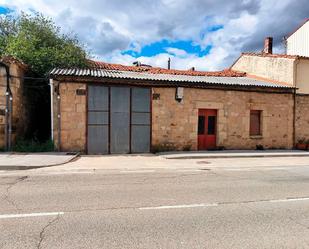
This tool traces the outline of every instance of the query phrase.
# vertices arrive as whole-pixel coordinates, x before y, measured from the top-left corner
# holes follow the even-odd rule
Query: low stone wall
[[[12,103],[13,107],[12,124],[12,145],[15,142],[17,137],[22,137],[25,132],[27,128],[26,102],[24,95],[24,87],[23,83],[24,69],[20,68],[17,64],[10,64],[9,66],[11,78],[10,79],[10,86],[13,98],[13,102]],[[3,148],[5,145],[5,119],[6,97],[6,72],[4,67],[1,67],[0,70],[0,148]]]
[[[227,149],[255,149],[257,145],[262,145],[266,148],[293,148],[293,94],[287,94],[264,93],[221,90],[195,89],[185,88],[183,101],[179,103],[175,99],[175,88],[154,88],[153,92],[160,97],[153,101],[152,106],[152,142],[154,146],[170,146],[180,150],[191,148],[193,150],[197,150],[198,109],[217,109],[217,146],[222,146]],[[258,137],[250,137],[249,133],[250,117],[250,109],[255,110],[262,110],[262,136]]]
[[[296,95],[296,106],[295,125],[295,138],[296,142],[302,139],[303,140],[309,140],[309,95]]]
[[[61,141],[61,151],[80,151],[84,152],[86,149],[86,95],[77,95],[77,89],[86,89],[86,85],[79,83],[60,83],[59,86],[60,96],[60,100],[57,99],[57,94],[54,94],[54,137],[56,148],[59,144],[58,137],[58,108],[60,105],[60,127],[61,133],[60,137]],[[61,101],[58,106],[57,101]]]

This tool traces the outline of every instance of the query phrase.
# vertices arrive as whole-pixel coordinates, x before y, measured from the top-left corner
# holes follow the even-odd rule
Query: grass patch
[[[51,152],[55,151],[53,142],[54,141],[48,140],[44,142],[40,142],[34,139],[30,140],[28,140],[20,139],[19,141],[18,139],[13,147],[13,151],[18,152]]]

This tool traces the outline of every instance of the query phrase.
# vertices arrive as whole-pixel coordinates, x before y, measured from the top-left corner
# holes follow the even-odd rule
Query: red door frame
[[[217,110],[213,109],[199,109],[198,112],[198,150],[209,150],[216,149],[217,124]],[[209,122],[213,122],[211,123],[209,127]]]

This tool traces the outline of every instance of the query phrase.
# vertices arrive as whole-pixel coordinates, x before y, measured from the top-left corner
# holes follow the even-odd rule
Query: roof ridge
[[[305,56],[296,55],[282,54],[274,54],[264,53],[248,52],[244,52],[240,54],[243,55],[255,56],[266,57],[280,58],[295,59],[309,59],[309,57]]]
[[[159,67],[134,66],[130,66],[119,64],[110,63],[99,61],[89,60],[89,66],[93,69],[99,69],[97,68],[108,70],[124,71],[141,72],[155,74],[165,74],[178,75],[201,76],[211,76],[224,77],[222,76],[231,77],[243,77],[247,74],[245,73],[232,70],[229,68],[219,71],[199,71],[187,70],[171,69],[167,69]]]
[[[276,84],[290,86],[290,87],[294,87],[295,86],[286,82],[280,81],[275,80],[263,77],[252,74],[247,74],[247,76],[245,77],[250,78],[256,80],[263,81]]]

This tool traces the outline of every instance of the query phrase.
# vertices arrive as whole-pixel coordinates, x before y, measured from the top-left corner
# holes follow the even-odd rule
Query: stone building
[[[0,149],[8,149],[15,143],[16,137],[21,136],[25,131],[27,123],[26,120],[26,115],[24,91],[23,81],[24,77],[27,67],[24,63],[11,57],[4,57],[0,59]]]
[[[294,144],[294,99],[295,87],[287,82],[282,82],[277,79],[265,79],[258,75],[243,73],[231,69],[218,72],[203,72],[188,70],[171,70],[159,68],[153,68],[146,65],[128,66],[98,62],[92,62],[92,66],[87,69],[54,69],[50,74],[52,89],[53,136],[57,149],[65,151],[80,151],[91,154],[126,153],[136,153],[170,149],[180,150],[235,149],[277,148],[292,148]]]
[[[88,69],[54,69],[50,75],[53,88],[52,112],[53,116],[53,136],[58,150],[72,150],[95,154],[147,152],[153,150],[195,150],[220,149],[292,148],[301,140],[309,140],[309,57],[297,53],[281,54],[273,54],[273,38],[267,37],[264,43],[264,50],[260,53],[244,53],[226,70],[218,72],[202,72],[154,68],[138,63],[134,66],[126,66],[93,61]],[[298,45],[308,38],[308,21],[287,38],[288,47],[305,51],[308,44]]]
[[[261,79],[265,79],[278,82],[295,87],[294,104],[292,105],[294,116],[294,145],[300,140],[309,140],[309,57],[294,55],[281,54],[263,53],[243,53],[231,67],[231,69],[246,73],[248,76],[253,75]]]

